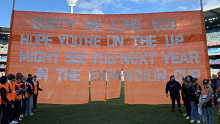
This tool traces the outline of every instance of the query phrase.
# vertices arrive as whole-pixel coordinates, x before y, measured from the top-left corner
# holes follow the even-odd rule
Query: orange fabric
[[[6,92],[10,89],[5,85],[1,84],[0,87],[0,88],[4,88],[6,91]],[[10,102],[10,95],[11,94],[7,93],[7,98]],[[3,100],[2,100],[2,104],[8,104]]]
[[[33,81],[34,85],[34,93],[37,94],[37,89],[38,91],[37,85],[37,81],[35,84]]]
[[[22,98],[22,94],[20,94],[18,95],[17,96],[20,101]],[[18,87],[20,91],[20,85],[21,87],[22,83],[17,84],[17,83],[14,85],[18,86]]]
[[[121,87],[121,80],[116,79],[116,81],[113,81],[113,78],[108,78],[110,79],[107,83],[106,98],[106,99],[119,98],[120,97]]]
[[[181,79],[184,75],[189,75],[189,70],[200,70],[200,77],[198,77],[199,81],[205,78],[210,79],[210,71],[205,33],[204,21],[201,11],[177,12],[162,13],[142,14],[114,15],[95,15],[73,14],[35,12],[13,11],[10,33],[8,59],[6,70],[6,74],[20,72],[26,74],[30,73],[37,74],[37,69],[42,68],[45,74],[48,68],[48,80],[41,74],[41,87],[45,90],[39,96],[39,103],[68,104],[79,104],[88,103],[89,99],[89,77],[88,75],[90,70],[120,70],[122,69],[128,73],[131,70],[133,81],[125,80],[125,102],[129,104],[165,104],[170,103],[170,100],[165,97],[164,89],[170,76],[174,74],[174,70],[185,70],[177,74],[177,78]],[[106,97],[118,97],[118,93],[120,92],[120,84],[115,85],[117,81],[110,83],[106,90],[105,80],[101,80],[99,81],[91,81],[91,101],[100,100],[105,101]],[[170,52],[179,52],[179,57],[175,60],[179,61],[181,57],[182,52],[185,52],[187,58],[191,58],[189,52],[197,51],[199,55],[198,59],[199,63],[195,62],[194,59],[192,63],[184,61],[180,64],[172,64],[173,59],[171,54],[166,65],[163,55],[160,53],[164,52],[166,55]],[[45,46],[45,42],[39,42],[39,45],[31,46],[24,41],[22,46],[21,43],[21,34],[23,34],[25,39],[32,34],[52,35],[53,36],[47,39],[52,39],[52,42],[47,42],[53,46]],[[68,61],[65,54],[67,52],[84,52],[88,54],[82,56],[86,57],[86,64],[73,63],[73,59],[70,63],[65,63],[65,60]],[[108,53],[111,55],[115,53],[116,64],[99,64],[106,60],[98,58],[96,64],[93,63],[92,52],[95,56],[98,53]],[[140,53],[144,56],[144,53],[157,53],[154,56],[154,63],[151,62],[151,56],[145,57],[147,64],[143,63],[131,64],[131,53]],[[177,29],[173,30],[162,30],[161,27],[166,29],[166,21],[159,22],[158,25],[157,30],[155,30],[152,20],[153,18],[156,24],[157,19],[177,20]],[[47,26],[47,19],[57,18],[53,20],[49,20],[49,26],[54,27],[55,21],[57,29],[38,29],[33,27],[33,18],[44,19],[44,26]],[[121,36],[124,36],[123,46],[107,46],[107,39],[108,35],[117,35],[121,40]],[[166,35],[169,35],[169,43],[172,35],[183,35],[184,41],[175,46],[170,47],[166,46]],[[85,20],[98,19],[103,21],[98,24],[102,24],[97,28],[102,28],[101,31],[85,29]],[[79,47],[75,44],[70,47],[65,44],[71,45],[72,38],[68,39],[68,44],[66,39],[62,47],[58,35],[61,35],[62,39],[66,35],[76,35],[77,45],[82,38],[82,46]],[[96,43],[102,47],[92,47],[90,45],[85,43],[85,36],[89,35],[94,36],[101,36],[100,41]],[[146,42],[146,36],[155,36],[156,42],[152,43],[158,45],[155,47],[149,47],[148,44],[144,43],[142,48],[140,38],[141,35]],[[166,81],[163,80],[157,76],[155,81],[151,81],[147,79],[155,79],[154,74],[149,74],[149,70],[160,70],[164,74],[163,70],[166,70]],[[64,80],[64,73],[70,74],[70,69],[76,70],[80,70],[78,79],[81,81],[70,81],[70,76],[67,76],[66,80]],[[122,53],[129,53],[129,64],[125,64],[125,60],[122,65],[118,56]],[[46,61],[36,62],[35,61],[42,59],[43,54],[36,53],[36,51],[45,52],[44,55],[48,56],[50,51],[51,57],[51,63],[46,57]],[[141,19],[141,22],[136,22],[142,26],[138,26],[142,29],[138,31],[134,31],[134,23],[131,23],[133,19]],[[24,55],[29,51],[29,61],[25,60],[20,61],[20,51],[23,51]],[[135,70],[139,70],[138,75],[146,76],[146,82],[143,77],[141,81],[134,81],[134,78],[139,78],[134,73]],[[127,19],[129,23],[120,25],[119,27],[119,19]],[[134,46],[134,39],[130,36],[139,36],[137,39],[137,47]],[[61,80],[59,80],[59,72],[55,69],[63,69],[68,71],[61,71]],[[57,63],[54,62],[56,56],[51,52],[60,52],[57,58]],[[111,30],[112,20],[114,20],[114,28],[119,30],[117,31]],[[76,19],[72,26],[72,29],[69,28],[69,23],[74,19]],[[63,22],[62,28],[59,18],[66,18]],[[125,26],[126,30],[124,31],[118,29]],[[32,38],[32,44],[35,44],[35,38]],[[137,55],[137,60],[133,61],[137,61],[142,58]],[[131,30],[128,30],[128,25],[131,25]],[[174,27],[173,20],[170,26]],[[69,55],[69,59],[74,57]],[[67,17],[71,21],[67,21]],[[147,73],[143,72],[147,69]],[[165,27],[161,26],[162,23]],[[94,42],[91,44],[94,46]],[[176,57],[178,55],[172,55]],[[112,96],[111,94],[117,94]],[[114,89],[119,89],[115,91]]]
[[[12,102],[13,101],[15,100],[15,92],[14,94],[15,88],[15,82],[9,83],[11,82],[7,82],[7,83],[9,86],[11,90],[10,97]]]
[[[210,86],[209,88],[205,89],[206,88],[201,89],[203,90],[202,95],[208,95],[208,93],[211,88]]]

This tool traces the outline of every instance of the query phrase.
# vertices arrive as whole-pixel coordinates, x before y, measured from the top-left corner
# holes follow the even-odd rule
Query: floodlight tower
[[[67,0],[68,5],[71,7],[71,15],[73,13],[73,9],[76,5],[78,1],[79,0]]]

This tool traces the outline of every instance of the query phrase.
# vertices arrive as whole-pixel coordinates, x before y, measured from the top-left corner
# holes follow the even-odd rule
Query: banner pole
[[[202,13],[203,11],[203,5],[202,0],[200,0],[200,2]]]
[[[205,23],[204,19],[205,20],[204,18],[203,7],[203,5],[202,0],[200,0],[201,10],[201,24],[203,32],[206,34]],[[205,49],[205,53],[207,57],[206,58],[206,62],[209,66],[209,62],[208,51],[207,42],[206,35],[204,35],[203,38],[206,42],[204,43]],[[206,69],[208,73],[207,74],[209,75],[206,75],[210,78],[208,79],[211,79],[210,71],[210,67],[210,66],[206,68],[208,69]]]
[[[15,0],[13,0],[13,6],[12,10],[14,10],[15,6]]]

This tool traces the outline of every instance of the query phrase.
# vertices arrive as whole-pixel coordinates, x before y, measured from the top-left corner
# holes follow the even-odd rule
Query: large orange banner
[[[25,75],[31,73],[37,75],[44,92],[39,93],[39,103],[66,104],[81,104],[89,102],[89,87],[91,94],[91,101],[104,101],[108,99],[120,97],[121,81],[121,77],[125,80],[124,85],[125,103],[132,104],[163,104],[170,103],[169,99],[165,97],[165,89],[166,83],[171,75],[175,75],[176,79],[180,81],[183,76],[191,75],[198,78],[200,82],[205,78],[209,78],[209,67],[204,25],[201,11],[178,12],[160,13],[145,14],[103,15],[71,14],[36,12],[14,11],[12,17],[11,31],[9,43],[9,52],[6,73],[15,73],[20,72]],[[89,83],[89,76],[91,82]]]

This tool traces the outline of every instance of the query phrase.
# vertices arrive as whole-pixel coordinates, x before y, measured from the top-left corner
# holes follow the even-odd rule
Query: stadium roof
[[[7,27],[0,27],[0,32],[9,32],[9,29],[11,28]]]
[[[212,18],[218,16],[220,16],[220,7],[219,7],[217,8],[216,8],[209,10],[204,11],[204,18]]]
[[[204,11],[204,16],[206,27],[207,28],[215,27],[220,26],[220,7],[216,8],[209,10]]]

